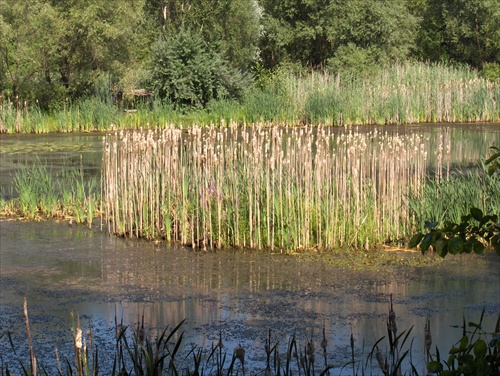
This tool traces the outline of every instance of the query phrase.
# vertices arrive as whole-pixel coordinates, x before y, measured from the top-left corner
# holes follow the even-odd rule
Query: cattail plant
[[[332,127],[307,127],[287,129],[262,123],[249,127],[239,127],[233,123],[221,129],[194,127],[186,131],[170,126],[162,130],[121,131],[105,136],[102,168],[103,212],[113,234],[131,237],[161,238],[204,249],[220,248],[227,245],[282,250],[315,248],[328,249],[345,246],[369,248],[373,244],[402,238],[411,231],[412,224],[406,201],[409,194],[418,195],[425,179],[427,154],[422,137],[417,134],[407,135],[378,130],[360,133],[337,134]]]

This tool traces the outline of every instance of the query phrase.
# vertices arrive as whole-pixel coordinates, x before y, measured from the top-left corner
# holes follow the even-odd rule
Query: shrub
[[[152,89],[159,98],[170,100],[176,108],[191,107],[205,107],[212,99],[239,98],[242,94],[244,88],[249,79],[233,67],[222,56],[219,52],[205,42],[201,36],[188,30],[181,30],[178,34],[168,37],[163,35],[154,43],[151,53],[151,68],[150,72]]]

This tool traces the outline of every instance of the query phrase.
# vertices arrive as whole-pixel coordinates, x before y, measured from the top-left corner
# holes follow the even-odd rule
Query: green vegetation
[[[182,329],[183,321],[173,328],[167,327],[154,338],[144,324],[144,318],[134,327],[124,326],[115,316],[115,351],[113,359],[108,358],[111,354],[102,354],[94,342],[92,326],[84,334],[79,317],[71,313],[73,359],[59,358],[57,347],[55,363],[59,375],[67,374],[80,376],[95,375],[104,372],[112,376],[128,374],[152,376],[169,375],[232,375],[245,374],[245,349],[238,345],[232,353],[223,345],[223,335],[220,331],[218,342],[207,348],[193,346],[186,352],[183,340],[185,333]],[[302,340],[296,337],[274,339],[270,329],[265,340],[265,352],[266,358],[264,374],[269,375],[324,375],[339,369],[349,374],[369,374],[379,368],[383,375],[392,376],[404,374],[420,375],[413,363],[413,341],[410,336],[413,329],[398,331],[396,314],[392,307],[392,295],[387,321],[387,350],[384,355],[380,349],[386,338],[382,336],[373,346],[369,353],[359,352],[351,332],[350,341],[351,361],[343,364],[337,359],[332,359],[329,343],[323,330],[319,349],[314,348],[319,339],[312,334]],[[428,372],[438,375],[494,375],[500,369],[500,315],[493,333],[486,332],[482,327],[484,310],[478,323],[463,323],[463,336],[450,350],[448,360],[442,359],[438,348],[435,354],[431,353],[432,337],[429,318],[427,318],[424,332],[425,360]],[[4,335],[8,338],[9,350],[0,361],[0,367],[10,376],[12,361],[17,358],[20,363],[18,371],[21,375],[47,375],[48,371],[39,360],[32,339],[26,297],[24,307],[29,349],[29,362],[25,365],[17,353],[10,332],[2,333],[0,340]],[[281,354],[278,349],[279,342],[286,343],[286,354]]]
[[[162,73],[158,72],[158,86],[155,90],[167,99],[136,104],[134,111],[127,111],[105,99],[94,97],[73,103],[69,102],[60,109],[49,114],[30,104],[16,106],[14,102],[6,99],[0,100],[0,117],[4,130],[10,132],[54,132],[85,131],[162,126],[173,124],[183,126],[215,124],[219,126],[230,122],[245,123],[269,122],[281,125],[314,124],[337,125],[364,124],[390,124],[428,122],[465,122],[496,121],[500,120],[500,108],[494,99],[500,97],[500,85],[489,82],[469,69],[419,63],[398,64],[386,67],[369,78],[362,79],[326,73],[311,73],[305,76],[299,76],[288,70],[277,71],[269,81],[265,80],[243,92],[240,87],[246,78],[235,76],[231,79],[221,71],[216,75],[209,75],[216,69],[207,62],[207,66],[191,69],[192,73],[206,68],[205,81],[187,72],[177,72],[169,79],[179,83],[177,88],[160,86]],[[224,92],[240,96],[240,101],[225,99]],[[221,98],[217,101],[210,100],[214,96]],[[165,76],[175,72],[164,71]]]
[[[409,191],[417,191],[425,176],[425,156],[422,141],[418,136],[391,136],[383,133],[353,134],[336,136],[331,127],[285,129],[277,127],[265,128],[256,124],[253,128],[240,128],[233,124],[223,129],[193,127],[187,135],[174,127],[153,131],[122,132],[107,137],[102,171],[104,212],[109,224],[109,230],[117,235],[167,239],[204,248],[218,248],[229,245],[256,248],[291,250],[315,248],[328,249],[345,246],[360,248],[382,243],[390,239],[401,239],[411,228],[403,203]],[[367,154],[377,158],[366,159]]]
[[[77,223],[86,223],[90,227],[93,219],[99,214],[100,201],[99,184],[97,178],[87,178],[81,168],[64,168],[56,173],[45,163],[39,161],[31,166],[25,166],[14,175],[13,191],[17,193],[17,197],[9,201],[2,199],[0,203],[0,209],[3,214],[12,215],[20,215],[25,218],[32,220],[44,218],[64,218],[73,220]]]
[[[429,213],[424,214],[426,234],[419,232],[412,237],[409,246],[414,247],[419,246],[423,254],[432,247],[440,256],[444,257],[448,254],[471,253],[482,253],[487,246],[492,246],[500,256],[500,223],[496,213],[500,213],[498,202],[490,201],[494,206],[484,205],[483,209],[495,214],[485,215],[481,209],[472,205],[469,201],[463,202],[455,195],[445,194],[449,192],[466,192],[468,197],[478,196],[478,192],[467,188],[458,180],[447,180],[444,191],[433,197],[440,199],[433,202],[443,201],[447,203],[446,208],[441,207],[441,213],[437,210],[439,217],[425,216]],[[500,186],[499,182],[500,174],[500,150],[496,147],[491,147],[493,154],[484,162],[487,174],[486,179],[481,176],[469,179],[480,181],[479,187],[483,190],[482,197],[500,197]],[[434,218],[432,222],[427,220]],[[441,223],[443,227],[437,227]],[[481,181],[485,179],[485,184]]]
[[[324,1],[228,0],[214,2],[138,0],[129,1],[79,0],[62,3],[49,0],[0,0],[0,130],[4,132],[44,132],[163,126],[171,123],[182,125],[239,122],[257,122],[347,124],[373,124],[448,121],[499,121],[500,112],[496,103],[499,93],[500,18],[495,1],[400,0],[388,2],[373,0]],[[134,89],[143,88],[156,95],[152,102],[138,104]]]
[[[241,97],[244,85],[250,84],[249,80],[245,81],[239,70],[233,68],[216,50],[211,50],[200,36],[186,30],[182,30],[174,36],[162,38],[155,42],[152,47],[152,60],[151,85],[158,98],[166,99],[178,108],[186,107],[204,108],[210,101],[228,97],[237,98]]]
[[[240,128],[234,123],[222,129],[194,127],[187,132],[171,127],[161,130],[122,132],[106,137],[102,172],[104,212],[111,232],[122,236],[160,238],[204,249],[232,246],[286,250],[313,249],[334,249],[339,247],[368,248],[388,242],[401,242],[420,227],[422,218],[454,214],[446,207],[440,208],[435,202],[451,198],[471,206],[483,205],[486,210],[500,208],[498,184],[492,181],[485,185],[479,174],[463,180],[460,186],[451,183],[452,177],[435,181],[426,179],[427,155],[423,141],[419,135],[391,135],[381,132],[355,133],[336,135],[331,127],[310,127],[290,129],[257,125],[251,128]],[[434,169],[442,171],[442,157]]]
[[[464,317],[462,329],[463,333],[462,337],[449,351],[449,357],[443,360],[437,348],[435,356],[430,356],[430,360],[427,365],[428,371],[434,374],[450,376],[461,375],[467,376],[478,375],[494,375],[498,373],[500,369],[500,316],[498,317],[494,332],[491,335],[491,339],[488,343],[488,335],[482,327],[482,322],[484,315],[484,310],[483,311],[479,323],[470,322],[466,325]],[[469,332],[466,328],[471,328]]]
[[[105,136],[101,179],[86,177],[81,167],[68,166],[58,170],[39,161],[16,172],[8,196],[16,198],[7,201],[4,194],[0,202],[2,214],[19,216],[30,219],[53,218],[71,218],[74,222],[91,224],[93,218],[100,216],[108,222],[108,231],[121,236],[161,239],[203,249],[236,246],[295,252],[306,249],[332,250],[349,248],[370,250],[383,244],[405,245],[415,232],[421,232],[410,244],[423,240],[426,227],[436,232],[437,223],[449,223],[451,227],[443,230],[444,239],[450,238],[450,231],[473,243],[476,251],[482,251],[484,242],[467,237],[464,232],[475,230],[481,238],[496,240],[497,217],[482,213],[498,213],[500,209],[498,175],[491,169],[491,176],[473,166],[471,172],[463,173],[454,170],[457,156],[450,155],[451,132],[445,131],[430,145],[418,134],[407,135],[381,131],[338,133],[331,127],[283,128],[257,124],[253,127],[240,127],[232,122],[227,128],[194,127],[187,131],[172,126],[162,130],[124,131]],[[338,259],[347,264],[352,263],[348,252],[343,251],[347,258]],[[365,262],[381,265],[369,255]],[[496,160],[489,158],[489,167],[495,166]],[[460,158],[468,154],[464,149]],[[440,247],[437,253],[444,255]]]

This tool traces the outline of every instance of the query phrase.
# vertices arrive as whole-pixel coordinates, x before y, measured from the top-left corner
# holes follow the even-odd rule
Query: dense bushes
[[[205,107],[212,99],[237,98],[242,96],[246,77],[239,71],[231,66],[229,62],[218,52],[203,40],[201,36],[188,30],[181,30],[179,34],[169,37],[162,36],[152,45],[151,74],[151,85],[158,98],[170,100],[177,108],[188,106],[193,107]]]

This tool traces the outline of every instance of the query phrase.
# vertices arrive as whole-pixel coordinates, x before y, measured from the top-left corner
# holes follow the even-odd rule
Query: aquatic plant
[[[426,252],[432,247],[440,256],[444,257],[448,254],[469,253],[482,253],[487,246],[491,246],[500,256],[500,223],[496,213],[500,213],[500,188],[498,170],[498,159],[500,155],[497,147],[492,147],[493,154],[485,162],[484,169],[486,173],[484,177],[479,173],[467,179],[468,183],[463,184],[462,179],[447,179],[446,185],[440,184],[436,187],[436,194],[430,196],[445,202],[441,207],[441,212],[437,217],[435,209],[431,210],[434,217],[427,210],[423,215],[426,233],[418,232],[410,239],[409,247],[415,247],[419,246],[422,252]],[[475,206],[478,202],[482,204],[483,210]],[[465,196],[470,200],[455,200]],[[483,214],[484,210],[493,214]],[[426,187],[433,187],[429,183]]]
[[[59,172],[54,172],[52,166],[48,166],[47,162],[37,160],[32,164],[22,166],[14,175],[13,180],[12,199],[8,200],[3,199],[0,208],[3,214],[21,216],[31,220],[38,218],[65,218],[74,219],[76,223],[82,223],[86,221],[90,228],[93,219],[99,215],[100,199],[99,185],[96,177],[89,178],[85,175],[82,165],[78,167],[67,166],[62,168]]]
[[[245,374],[245,350],[238,344],[232,353],[223,345],[221,330],[218,339],[208,348],[194,346],[184,352],[182,325],[185,319],[172,329],[168,326],[154,337],[144,325],[144,317],[137,324],[135,331],[115,317],[115,341],[114,354],[99,355],[98,348],[94,342],[91,326],[84,334],[78,314],[70,313],[71,323],[73,359],[66,358],[62,362],[56,347],[55,353],[57,372],[61,375],[91,376],[105,373],[113,376],[134,374],[147,376],[172,375],[232,375]],[[377,366],[384,376],[394,376],[403,374],[420,375],[413,362],[413,338],[408,345],[412,328],[398,332],[391,294],[389,310],[386,322],[388,347],[384,353],[380,348],[386,336],[377,340],[368,354],[358,353],[352,332],[350,338],[351,360],[343,363],[328,356],[328,344],[324,328],[320,345],[325,366],[319,366],[313,335],[304,337],[303,347],[295,335],[289,338],[284,356],[277,351],[280,338],[274,339],[270,328],[265,339],[265,365],[262,371],[265,375],[329,375],[332,370],[352,369],[352,374],[372,374]],[[489,333],[482,328],[484,308],[478,323],[470,322],[466,325],[464,317],[462,338],[449,351],[448,360],[442,359],[438,347],[434,355],[431,351],[432,339],[430,331],[430,318],[426,319],[424,335],[426,371],[439,375],[494,375],[500,370],[500,315],[493,332]],[[32,339],[26,298],[24,299],[24,311],[28,341],[29,360],[27,366],[20,360],[19,373],[26,376],[47,375],[47,371],[38,359]],[[12,353],[7,352],[0,357],[0,375],[10,375],[12,371],[9,367],[17,356],[11,333],[6,332]]]
[[[263,84],[259,82],[247,90],[240,101],[223,99],[208,102],[205,109],[176,110],[171,102],[158,99],[138,105],[131,111],[113,102],[108,98],[93,97],[74,102],[66,101],[60,108],[47,112],[41,111],[37,103],[29,103],[0,96],[0,131],[12,133],[31,133],[86,131],[99,131],[141,127],[149,128],[171,124],[181,127],[196,124],[203,125],[216,124],[221,126],[230,122],[245,123],[271,122],[285,126],[305,124],[349,125],[358,124],[393,124],[433,122],[479,122],[500,120],[500,110],[495,99],[500,96],[500,84],[483,79],[473,70],[463,67],[455,67],[442,64],[431,64],[408,62],[387,66],[368,78],[335,75],[327,72],[312,72],[307,75],[301,75],[285,70],[277,71]]]
[[[162,130],[120,132],[105,136],[102,173],[104,213],[110,231],[118,235],[165,239],[204,249],[221,247],[226,245],[285,250],[311,248],[331,249],[344,246],[365,247],[404,237],[413,226],[406,204],[408,192],[418,193],[425,179],[426,152],[420,135],[400,135],[376,130],[366,133],[352,133],[337,135],[331,127],[311,127],[286,129],[261,123],[248,127],[239,127],[233,123],[223,129],[194,127],[186,132],[172,126]]]
[[[439,351],[436,347],[436,355],[431,355],[427,367],[429,372],[440,375],[448,375],[452,376],[459,375],[469,376],[476,375],[495,375],[500,373],[500,316],[498,317],[494,331],[489,342],[487,338],[489,334],[482,329],[482,323],[485,312],[483,308],[479,323],[470,322],[466,325],[465,316],[463,320],[462,331],[462,337],[449,351],[449,357],[443,360]]]

